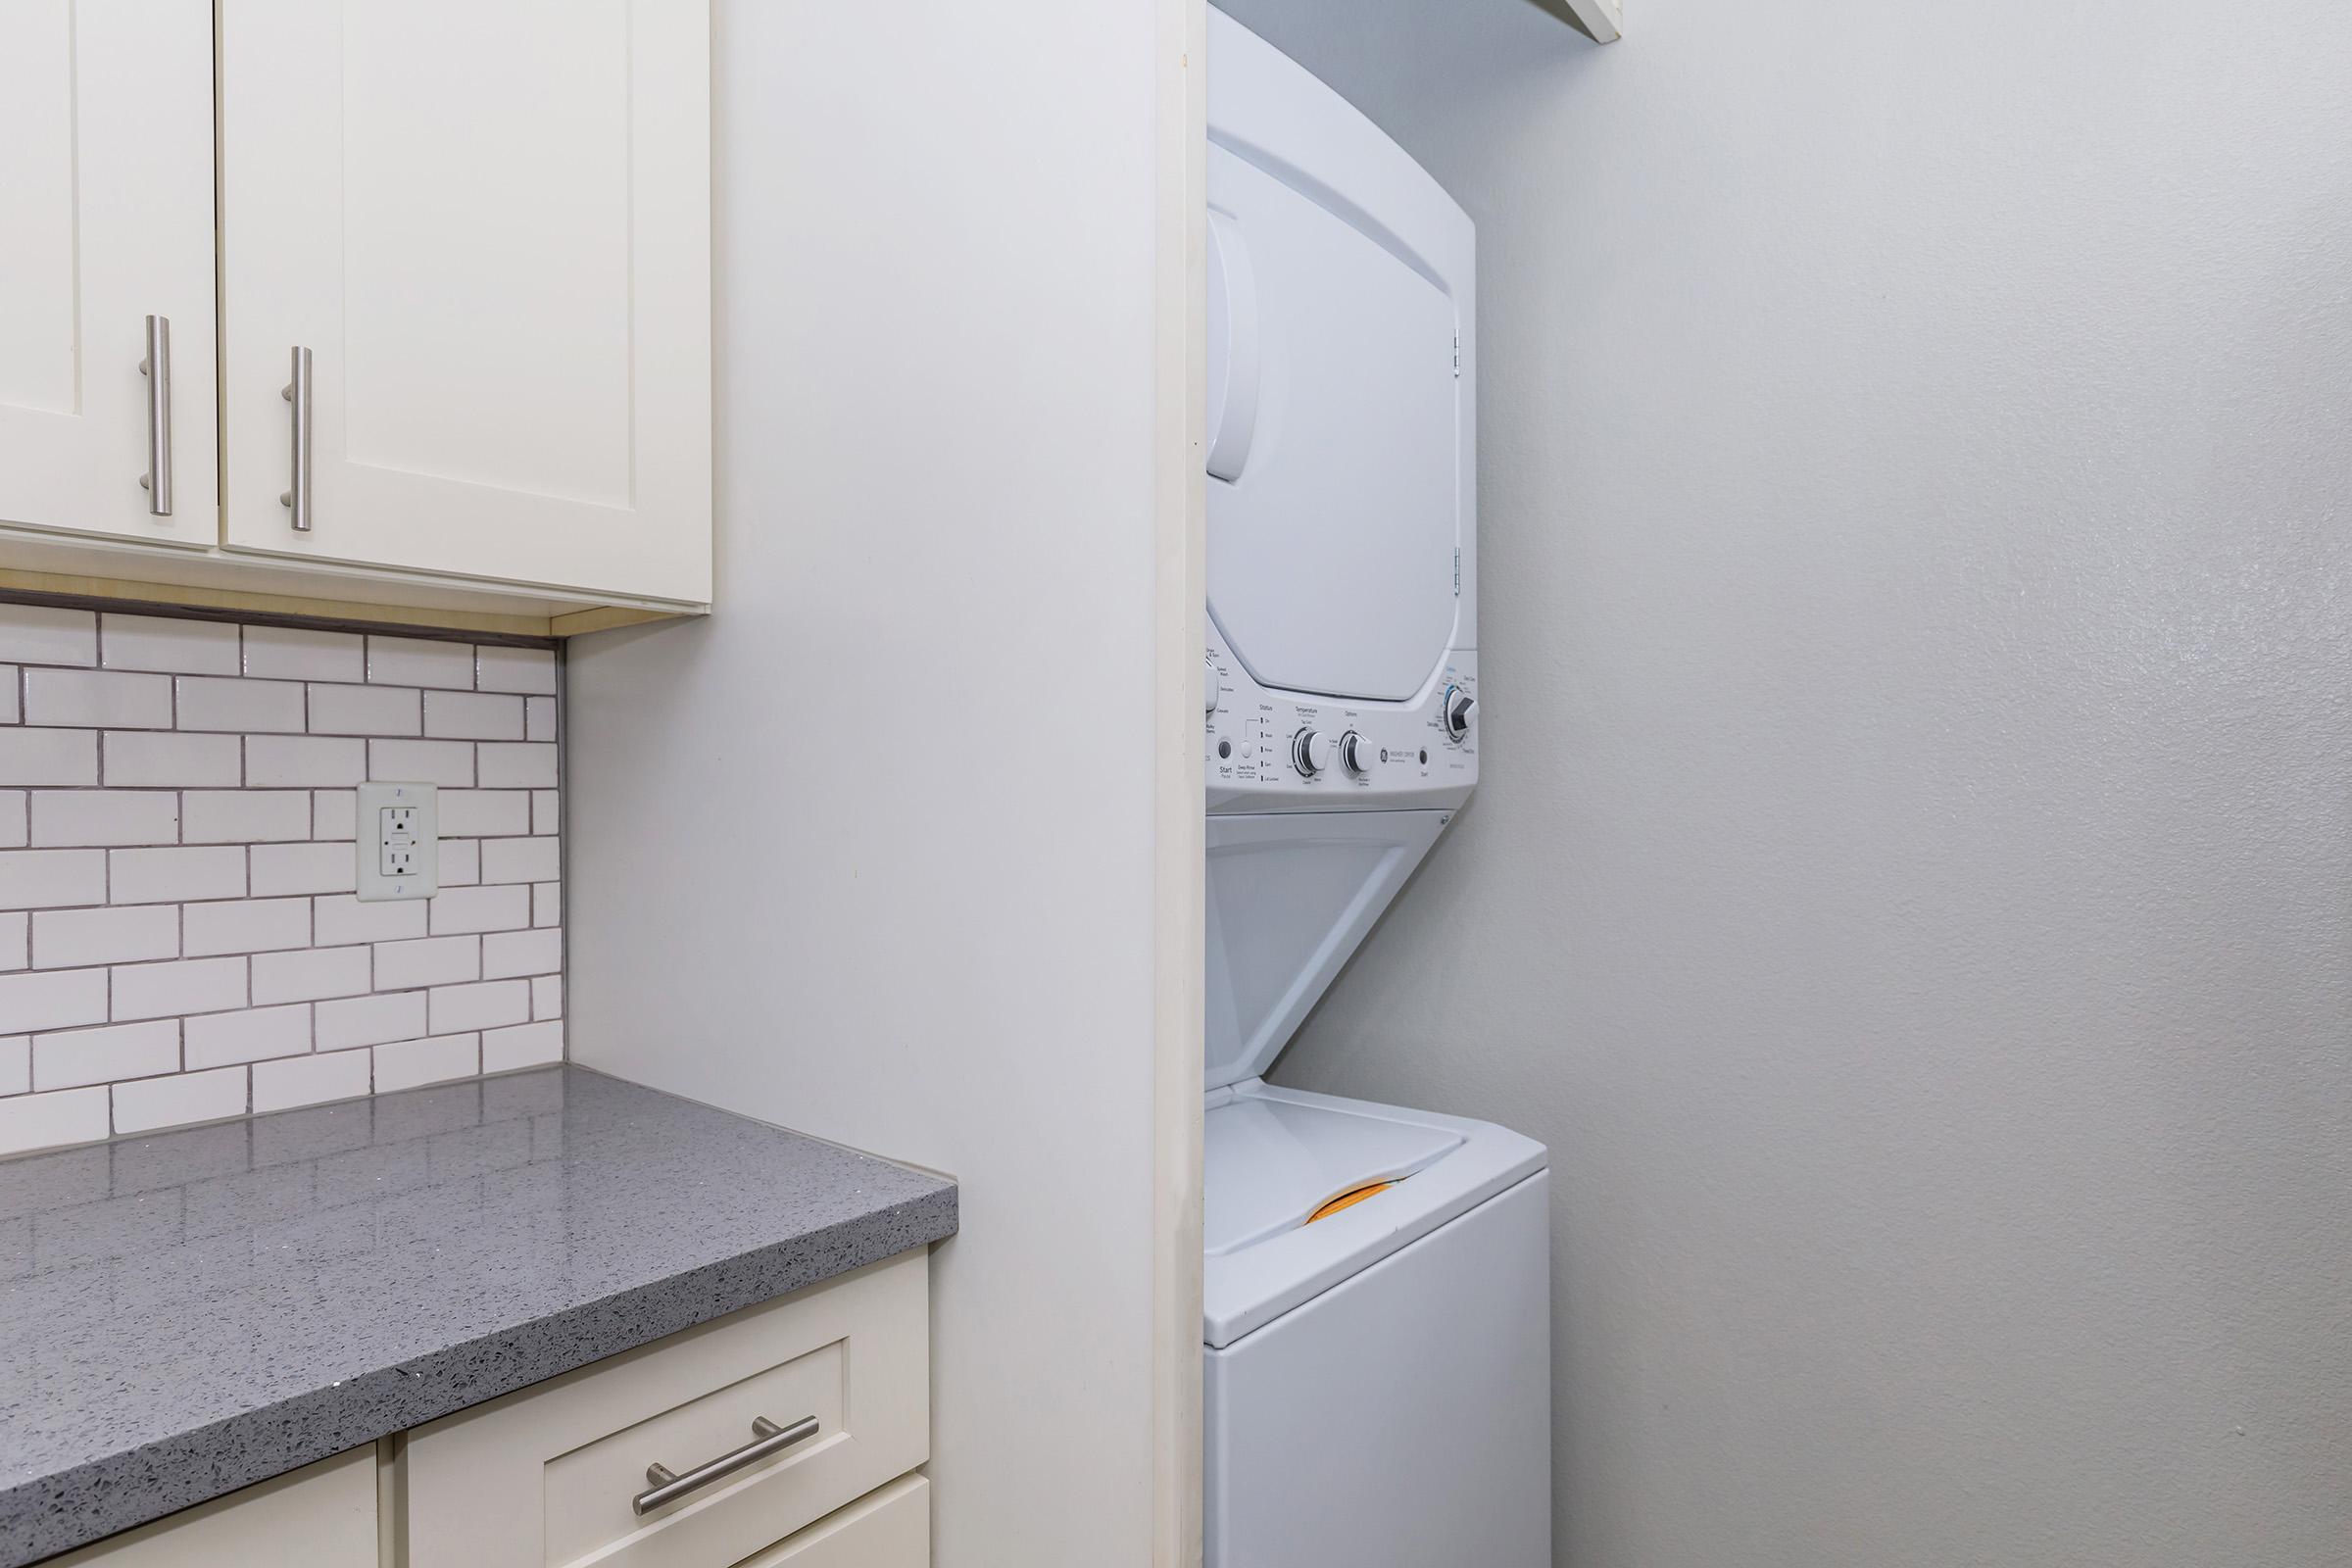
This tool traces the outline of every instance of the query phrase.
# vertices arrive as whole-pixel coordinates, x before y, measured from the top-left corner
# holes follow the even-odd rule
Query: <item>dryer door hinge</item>
[[[1458,547],[1453,550],[1452,565],[1453,569],[1453,592],[1455,597],[1459,597],[1461,590],[1461,551]]]
[[[1460,374],[1460,341],[1458,331],[1453,335],[1452,356],[1452,373],[1457,379]]]

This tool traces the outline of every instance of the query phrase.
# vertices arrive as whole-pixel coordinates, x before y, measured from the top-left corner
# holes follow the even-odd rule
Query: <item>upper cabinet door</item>
[[[707,4],[667,0],[220,0],[225,541],[234,548],[657,599],[708,602],[710,582],[710,28]],[[289,399],[296,361],[307,354],[307,387]]]
[[[214,311],[212,9],[207,0],[8,0],[0,6],[0,521],[159,542],[210,546],[217,538]],[[143,375],[150,315],[168,323],[168,378]],[[160,455],[168,489],[141,487]]]

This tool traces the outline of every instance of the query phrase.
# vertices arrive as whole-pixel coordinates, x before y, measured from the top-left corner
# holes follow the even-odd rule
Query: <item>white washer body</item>
[[[1214,10],[1209,13],[1207,840],[1204,1291],[1205,1568],[1548,1567],[1550,1554],[1547,1171],[1543,1146],[1491,1124],[1273,1088],[1261,1077],[1477,783],[1474,227],[1440,186],[1359,113],[1295,64]],[[1380,1191],[1320,1217],[1327,1203],[1381,1184]]]
[[[1212,1094],[1206,1122],[1204,1562],[1207,1568],[1423,1568],[1432,1563],[1479,1564],[1479,1568],[1549,1568],[1550,1548],[1547,1173],[1544,1147],[1494,1125],[1250,1083]],[[1309,1226],[1298,1222],[1332,1196],[1382,1179],[1396,1185]]]

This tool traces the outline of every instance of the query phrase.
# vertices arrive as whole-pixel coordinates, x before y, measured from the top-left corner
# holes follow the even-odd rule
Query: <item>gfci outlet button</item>
[[[428,898],[438,891],[437,787],[430,783],[364,783],[358,790],[357,897],[363,903]]]

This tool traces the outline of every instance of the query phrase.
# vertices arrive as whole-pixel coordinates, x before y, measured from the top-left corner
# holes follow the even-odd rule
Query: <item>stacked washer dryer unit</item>
[[[1205,1528],[1207,1568],[1416,1568],[1439,1562],[1528,1568],[1549,1564],[1547,1173],[1544,1147],[1492,1124],[1270,1087],[1261,1076],[1477,782],[1473,223],[1431,177],[1353,108],[1286,57],[1212,9],[1209,33],[1207,937],[1205,1163]]]

